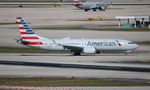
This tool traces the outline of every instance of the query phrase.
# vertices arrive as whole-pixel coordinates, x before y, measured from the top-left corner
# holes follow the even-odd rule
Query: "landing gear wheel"
[[[100,12],[102,9],[100,6],[99,8]]]
[[[94,13],[96,10],[97,9],[93,9]]]
[[[83,10],[87,12],[89,10],[87,9]]]
[[[80,56],[82,54],[80,52],[76,52],[72,55],[76,56]]]

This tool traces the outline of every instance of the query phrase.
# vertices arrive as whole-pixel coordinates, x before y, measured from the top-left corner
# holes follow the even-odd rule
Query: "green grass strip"
[[[142,42],[137,42],[137,44],[141,44],[150,45],[150,41],[140,41]]]
[[[150,83],[142,82],[131,82],[121,81],[105,80],[87,79],[71,78],[0,78],[0,86],[6,85],[9,86],[150,86]]]

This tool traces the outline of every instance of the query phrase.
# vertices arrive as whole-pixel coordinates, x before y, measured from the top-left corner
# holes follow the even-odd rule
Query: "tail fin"
[[[20,17],[16,17],[17,23],[19,27],[19,31],[21,35],[21,40],[22,44],[32,46],[43,45],[43,44],[40,40],[40,36],[36,35],[35,32],[32,31],[32,30],[26,22]]]

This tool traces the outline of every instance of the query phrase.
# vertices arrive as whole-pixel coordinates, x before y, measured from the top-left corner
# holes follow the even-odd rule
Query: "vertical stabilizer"
[[[19,31],[21,36],[21,42],[22,44],[32,46],[42,45],[44,44],[40,41],[40,37],[36,34],[35,35],[35,31],[34,33],[33,31],[25,21],[20,17],[16,17],[17,23],[19,27]]]

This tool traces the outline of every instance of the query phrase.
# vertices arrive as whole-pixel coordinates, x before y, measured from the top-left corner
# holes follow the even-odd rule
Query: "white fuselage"
[[[51,39],[43,41],[44,45],[42,46],[38,46],[39,48],[51,50],[70,50],[70,48],[81,48],[81,51],[79,50],[81,52],[85,52],[82,50],[86,49],[88,49],[92,48],[96,51],[94,52],[101,51],[132,51],[138,47],[138,46],[130,41],[126,40],[116,39],[58,39],[52,40]]]

